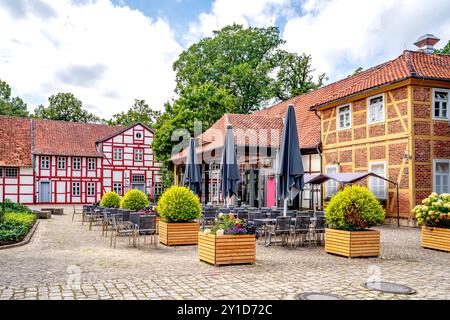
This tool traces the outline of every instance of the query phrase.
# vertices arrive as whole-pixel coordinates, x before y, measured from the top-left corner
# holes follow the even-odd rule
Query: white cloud
[[[347,75],[360,66],[366,69],[398,56],[406,49],[413,50],[417,49],[413,44],[418,37],[426,33],[431,33],[442,39],[436,47],[443,46],[450,38],[450,2],[446,0],[430,0],[425,3],[421,0],[379,0],[375,1],[361,0],[308,0],[303,5],[303,15],[289,20],[285,25],[283,36],[287,42],[286,47],[290,51],[311,53],[313,62],[318,72],[325,72],[330,76],[330,80],[337,80]]]
[[[107,117],[130,106],[135,98],[144,99],[156,108],[161,108],[164,102],[172,96],[175,83],[172,65],[182,49],[176,41],[167,21],[160,19],[152,20],[136,10],[112,5],[109,0],[87,1],[78,2],[66,0],[62,1],[38,0],[1,0],[0,5],[0,30],[8,30],[0,33],[0,78],[12,85],[14,94],[25,98],[33,108],[39,103],[46,103],[47,97],[55,92],[73,92],[85,105],[100,116]]]
[[[187,42],[192,42],[206,36],[210,36],[213,31],[234,23],[241,24],[245,26],[264,27],[274,25],[278,17],[282,15],[289,15],[291,11],[290,0],[217,0],[212,5],[211,12],[205,12],[200,14],[197,21],[190,24],[189,32],[186,36]]]

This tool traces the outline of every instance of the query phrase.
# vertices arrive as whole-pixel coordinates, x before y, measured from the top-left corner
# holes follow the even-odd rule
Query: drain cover
[[[375,281],[377,282],[368,282],[364,283],[364,287],[368,289],[387,293],[400,294],[413,294],[417,292],[413,289],[404,285],[394,283],[386,282],[381,282]]]
[[[314,292],[307,292],[305,293],[299,294],[297,297],[298,300],[344,300],[341,297],[333,294],[322,293]]]

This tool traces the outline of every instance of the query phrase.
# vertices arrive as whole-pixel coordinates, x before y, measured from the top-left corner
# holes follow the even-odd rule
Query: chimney
[[[418,51],[428,53],[434,53],[434,45],[441,40],[435,36],[431,34],[426,34],[422,36],[413,44],[415,45],[419,48]]]

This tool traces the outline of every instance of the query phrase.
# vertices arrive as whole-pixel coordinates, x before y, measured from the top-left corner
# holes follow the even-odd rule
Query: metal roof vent
[[[428,53],[434,53],[434,45],[441,40],[435,36],[431,34],[426,34],[422,36],[414,43],[419,49],[418,51]]]

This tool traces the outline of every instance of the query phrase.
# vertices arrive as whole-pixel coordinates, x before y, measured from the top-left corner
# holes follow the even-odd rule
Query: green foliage
[[[119,195],[115,192],[108,192],[104,194],[100,202],[100,205],[103,206],[110,208],[117,208],[120,206],[121,200],[121,196]]]
[[[149,201],[147,195],[141,191],[136,189],[131,189],[124,195],[121,201],[120,206],[122,208],[129,209],[135,211],[141,210],[145,208],[149,205]]]
[[[325,209],[327,222],[331,227],[335,229],[352,231],[363,230],[382,223],[385,216],[384,210],[379,202],[367,188],[360,186],[355,185],[345,187],[344,190],[340,190],[336,195],[332,197],[329,203]]]
[[[161,112],[153,110],[144,100],[135,99],[133,106],[126,112],[122,112],[113,115],[112,119],[107,121],[108,124],[113,125],[122,125],[126,126],[131,125],[137,122],[143,123],[149,126],[149,127],[153,127],[156,120],[161,114]]]
[[[157,211],[163,219],[164,219],[168,222],[188,222],[201,217],[201,207],[199,199],[189,188],[180,186],[172,186],[166,190],[160,198],[157,205]]]
[[[246,220],[240,219],[236,219],[233,213],[227,214],[220,213],[217,220],[213,223],[211,227],[204,230],[204,234],[212,234],[220,236],[223,235],[228,235],[249,234],[255,234],[255,229],[247,224]]]
[[[433,227],[450,228],[450,194],[446,193],[439,195],[437,193],[433,192],[430,196],[423,200],[421,205],[417,205],[412,211],[415,215],[417,219],[419,224]]]
[[[72,93],[58,93],[49,97],[49,105],[46,107],[40,104],[35,110],[33,116],[37,118],[56,120],[77,122],[92,123],[100,122],[100,118],[89,112],[83,108],[82,102],[75,97]]]
[[[324,80],[327,80],[325,74],[319,74],[317,82],[314,81],[312,73],[316,70],[311,67],[312,55],[301,54],[301,55],[284,51],[279,51],[279,70],[276,77],[275,90],[277,97],[282,100],[286,100],[292,97],[304,94],[313,90],[317,89],[323,85]]]
[[[435,53],[442,54],[450,54],[450,39],[445,46],[441,49],[437,49],[436,48]]]
[[[363,68],[362,67],[358,67],[353,73],[347,76],[348,79],[350,77],[356,75],[362,72],[363,70]]]
[[[11,96],[11,87],[4,81],[0,80],[0,115],[5,115],[14,116],[25,117],[29,116],[26,103],[20,98]]]
[[[4,218],[2,222],[0,222],[0,245],[4,245],[18,242],[22,240],[27,234],[30,229],[36,221],[36,215],[32,213],[7,212],[4,214]]]

